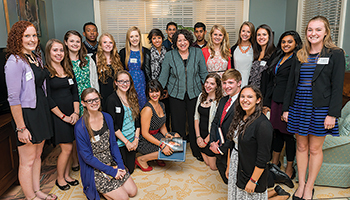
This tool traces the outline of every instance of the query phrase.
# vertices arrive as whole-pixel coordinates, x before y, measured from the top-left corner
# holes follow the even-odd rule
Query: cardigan
[[[114,125],[114,130],[116,131],[120,130],[121,132],[123,128],[124,117],[125,111],[122,103],[119,97],[116,92],[113,92],[107,99],[106,104],[103,109],[103,110],[111,115],[113,119]],[[135,121],[135,129],[140,128],[140,117],[138,117]],[[118,112],[117,110],[118,107]]]
[[[79,161],[81,168],[81,178],[83,186],[83,191],[88,199],[91,200],[95,199],[98,200],[100,199],[99,193],[97,191],[95,182],[94,177],[94,168],[100,170],[110,176],[115,177],[119,169],[125,169],[125,167],[117,144],[113,126],[113,119],[108,113],[102,112],[105,120],[110,131],[110,146],[111,154],[119,167],[116,169],[101,162],[95,157],[94,157],[89,134],[86,128],[85,123],[83,117],[80,118],[75,125],[74,131],[75,133],[76,143]]]
[[[177,49],[172,50],[166,53],[162,66],[161,73],[158,80],[164,88],[167,87],[169,95],[174,98],[178,99],[183,100],[187,91],[190,100],[191,99],[198,97],[202,90],[202,86],[208,73],[206,67],[205,60],[201,49],[193,47],[188,47],[189,54],[186,67],[185,68],[183,60],[181,57]]]
[[[211,55],[209,49],[209,47],[206,47],[201,49],[203,53],[205,60],[206,64],[208,60]],[[231,62],[232,64],[231,60],[231,57],[229,57],[227,61],[228,61],[227,69],[231,69],[231,65],[232,67]],[[223,57],[222,59],[224,59]],[[231,54],[231,51],[230,52]]]
[[[209,133],[211,129],[211,125],[213,120],[215,116],[216,111],[218,104],[215,99],[214,101],[212,101],[209,112],[208,130]],[[198,111],[198,108],[201,103],[200,101],[201,99],[202,93],[198,96],[196,105],[195,109],[194,120],[200,120],[200,115]]]
[[[267,189],[268,175],[269,170],[267,164],[271,157],[270,152],[273,136],[273,128],[270,122],[264,114],[261,114],[258,118],[253,121],[245,130],[243,136],[238,134],[238,159],[237,182],[237,186],[241,189],[245,189],[247,183],[252,175],[255,168],[256,167],[263,169],[265,169],[262,174],[258,180],[258,184],[256,187],[254,192],[261,193]]]
[[[330,116],[337,117],[341,117],[342,98],[343,86],[345,70],[345,58],[343,49],[337,48],[331,49],[324,47],[321,52],[320,58],[329,58],[328,64],[317,64],[315,69],[311,83],[312,85],[312,102],[314,107],[329,107],[328,114]],[[283,107],[283,111],[288,111],[289,106],[293,105],[296,92],[299,80],[300,69],[302,65],[299,60],[295,59],[292,65],[290,73],[287,87],[284,99]]]
[[[231,64],[231,68],[235,69],[234,63],[234,59],[233,56],[234,52],[238,46],[237,44],[236,44],[232,46],[230,50],[232,54]]]
[[[150,50],[144,47],[142,47],[143,59],[143,63],[141,67],[141,70],[144,72],[146,80],[146,83],[153,79],[150,76],[151,72],[150,59],[151,61]],[[126,65],[128,61],[127,62],[125,61],[126,57],[126,49],[124,48],[119,51],[119,55],[121,60],[121,62],[125,70],[126,70]],[[129,71],[128,69],[127,71]]]
[[[17,55],[11,54],[6,63],[4,67],[5,71],[5,76],[8,94],[8,101],[10,106],[19,105],[23,108],[29,108],[36,109],[36,91],[35,78],[34,74],[30,65]],[[42,87],[46,96],[47,96],[47,82],[45,79]],[[41,65],[42,63],[40,57],[37,57],[37,59]]]

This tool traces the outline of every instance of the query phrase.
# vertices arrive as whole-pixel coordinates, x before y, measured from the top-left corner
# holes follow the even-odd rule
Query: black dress
[[[112,70],[111,75],[112,76],[108,76],[104,84],[99,78],[98,80],[100,91],[100,93],[102,97],[102,103],[101,105],[102,107],[106,105],[106,101],[109,96],[113,93],[114,89],[113,87],[114,83],[114,70],[111,65],[107,65],[107,67],[108,67]]]
[[[198,111],[200,115],[199,126],[200,131],[200,135],[203,139],[204,140],[209,134],[208,127],[209,119],[210,107],[205,108],[200,105],[198,107]],[[204,148],[200,148],[199,146],[200,151],[208,156],[213,157],[216,155],[209,149],[210,145],[208,143]]]
[[[66,77],[62,78],[55,76],[49,79],[51,92],[50,93],[51,98],[55,104],[49,106],[53,109],[57,105],[61,112],[67,116],[70,116],[74,111],[74,102],[79,102],[77,83],[75,78]],[[64,121],[56,115],[52,113],[53,122],[54,126],[54,142],[56,145],[62,143],[70,143],[75,140],[74,133],[74,126]]]
[[[47,96],[43,88],[44,82],[48,77],[46,73],[42,67],[38,67],[34,64],[30,64],[31,68],[32,68],[35,80],[36,92],[36,105],[35,109],[29,108],[22,108],[22,113],[24,122],[26,127],[31,134],[32,138],[31,142],[34,144],[38,144],[45,140],[50,139],[53,135],[52,124],[51,113],[49,105]],[[17,133],[16,132],[17,146],[21,146],[26,144],[19,141]]]

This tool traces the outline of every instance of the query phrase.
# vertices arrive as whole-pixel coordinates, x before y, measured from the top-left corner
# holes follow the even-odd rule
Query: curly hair
[[[118,52],[115,41],[112,35],[108,33],[105,33],[100,36],[98,43],[97,54],[96,53],[97,67],[98,77],[100,81],[104,84],[107,84],[106,80],[110,77],[115,77],[118,71],[122,70],[123,68]],[[111,62],[110,64],[114,71],[114,73],[112,76],[112,70],[111,68],[107,66],[107,61],[106,57],[102,48],[102,38],[106,36],[112,41],[113,45],[113,48],[110,53],[110,58]]]
[[[238,96],[238,101],[235,105],[234,112],[234,116],[228,132],[227,137],[230,140],[240,135],[243,136],[245,131],[247,127],[253,123],[262,113],[263,105],[263,99],[262,94],[257,86],[253,85],[248,85],[244,87],[243,87]],[[256,100],[260,99],[260,102],[256,104],[254,112],[250,115],[245,120],[243,119],[246,114],[246,111],[244,111],[241,105],[239,100],[240,100],[241,93],[248,88],[249,88],[253,90],[256,96]]]
[[[215,94],[215,99],[217,103],[220,99],[221,99],[223,95],[222,88],[221,80],[220,76],[216,73],[209,73],[206,77],[204,83],[209,78],[214,78],[216,83]],[[200,101],[202,103],[207,100],[208,94],[206,91],[204,85],[206,84],[203,84],[202,87],[202,93]]]
[[[164,36],[162,32],[160,31],[162,30],[156,29],[152,29],[149,33],[147,37],[149,41],[150,44],[152,44],[152,37],[155,36],[160,36],[162,38],[162,42],[164,40]]]
[[[33,24],[31,22],[27,21],[19,21],[14,24],[10,30],[7,41],[7,50],[6,59],[8,59],[11,54],[19,56],[20,58],[29,64],[25,56],[22,52],[23,48],[23,42],[22,38],[23,38],[25,32],[29,26],[33,26],[35,28]],[[38,37],[38,42],[36,48],[34,52],[37,56],[41,57],[40,48],[40,41]]]
[[[219,25],[214,25],[211,30],[209,34],[208,44],[207,47],[210,51],[211,56],[210,57],[211,59],[214,58],[215,54],[214,46],[212,36],[215,30],[219,30],[223,35],[223,39],[220,46],[220,51],[221,57],[227,61],[228,61],[231,56],[230,49],[229,37],[227,32],[224,27],[225,26]]]
[[[81,48],[80,49],[78,53],[79,61],[80,59],[80,65],[79,63],[80,68],[82,68],[88,64],[88,61],[86,57],[87,51],[84,44],[82,42],[82,37],[80,33],[74,30],[71,30],[67,31],[64,37],[64,41],[67,42],[68,42],[69,37],[72,35],[78,36],[80,39]],[[70,62],[69,63],[70,67],[73,68],[73,66],[71,60],[69,56],[69,53],[68,53],[65,55],[65,59]],[[64,45],[66,53],[70,51],[69,50],[66,44]]]
[[[118,88],[117,84],[118,78],[121,74],[125,74],[128,75],[130,81],[130,85],[129,88],[126,93],[127,100],[132,112],[132,114],[133,120],[137,119],[139,115],[140,111],[137,94],[135,89],[133,80],[130,74],[130,73],[125,70],[122,70],[118,71],[115,77],[115,82],[114,89],[117,90],[118,90]]]
[[[49,70],[51,78],[58,74],[56,70],[52,65],[52,61],[50,52],[52,47],[54,43],[58,43],[62,45],[62,48],[65,49],[64,46],[64,45],[60,40],[56,39],[51,39],[46,43],[45,52],[45,57],[46,65],[45,67]],[[68,76],[68,77],[73,78],[73,73],[69,66],[69,64],[67,60],[66,61],[65,56],[63,57],[65,58],[61,61],[61,65],[64,71]],[[68,53],[64,50],[64,54],[65,55]]]
[[[130,37],[132,31],[137,31],[139,35],[139,45],[138,43],[140,54],[141,66],[141,70],[144,61],[143,54],[141,32],[139,28],[135,26],[133,26],[129,28],[126,35],[125,50],[126,54],[124,62],[125,63],[125,67],[128,71],[129,69],[128,64],[130,57],[131,52]]]
[[[173,36],[172,40],[173,42],[174,49],[178,49],[177,45],[177,41],[180,34],[184,35],[185,39],[189,42],[189,46],[191,46],[194,40],[193,35],[191,32],[185,29],[179,29],[181,30],[177,30]]]

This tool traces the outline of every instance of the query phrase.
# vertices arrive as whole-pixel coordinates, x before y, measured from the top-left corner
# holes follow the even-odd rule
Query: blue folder
[[[183,149],[185,149],[181,152],[174,152],[172,155],[168,156],[164,155],[161,151],[159,148],[158,155],[158,159],[161,160],[172,161],[176,161],[185,162],[186,154],[186,142],[184,139],[183,144]]]

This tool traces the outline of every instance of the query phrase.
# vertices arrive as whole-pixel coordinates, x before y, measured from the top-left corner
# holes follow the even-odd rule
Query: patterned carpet
[[[189,149],[187,147],[186,162],[167,162],[165,167],[158,167],[154,161],[149,164],[155,168],[150,172],[142,172],[138,167],[135,171],[132,176],[138,188],[138,193],[136,197],[131,198],[137,200],[156,200],[160,199],[189,200],[204,200],[208,199],[213,200],[223,200],[227,199],[227,187],[222,181],[217,171],[212,171],[209,167],[193,158]],[[51,154],[47,157],[43,163],[43,170],[42,189],[47,192],[50,191],[58,196],[61,200],[75,200],[86,199],[82,191],[82,185],[76,186],[67,191],[61,191],[54,184],[56,176],[55,168],[57,156],[61,150],[56,147]],[[333,200],[350,199],[350,189],[345,189],[326,187],[315,187],[315,199],[331,199]],[[18,186],[12,188],[0,198],[1,200],[18,199],[23,199],[23,194]],[[72,177],[80,180],[80,172],[73,172]],[[287,192],[293,194],[294,190],[282,185]]]

